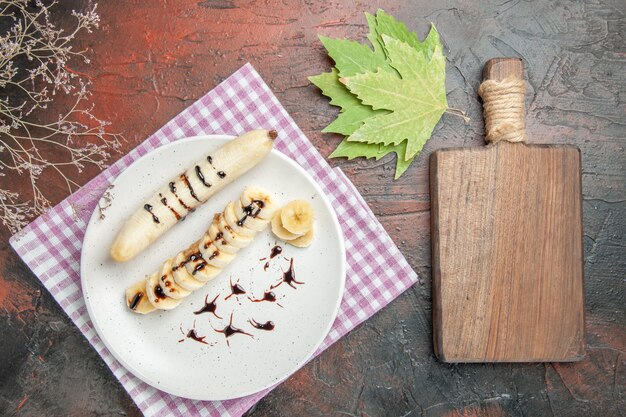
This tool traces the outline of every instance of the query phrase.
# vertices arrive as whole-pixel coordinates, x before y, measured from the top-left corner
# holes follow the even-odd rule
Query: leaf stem
[[[470,117],[468,117],[466,112],[460,109],[448,107],[444,112],[462,118],[467,125],[471,120]]]

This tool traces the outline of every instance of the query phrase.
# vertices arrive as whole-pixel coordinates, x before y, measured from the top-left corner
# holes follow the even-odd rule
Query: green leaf
[[[308,79],[322,91],[322,94],[330,98],[330,104],[339,107],[343,110],[355,107],[360,107],[361,103],[338,79],[338,72],[334,67],[331,72],[308,77]]]
[[[344,139],[330,156],[332,158],[341,157],[345,157],[349,160],[359,157],[364,157],[368,159],[373,158],[377,160],[392,152],[396,153],[396,170],[394,178],[397,179],[407,170],[413,159],[405,161],[403,156],[406,152],[406,140],[398,145],[391,145],[371,144],[360,142],[350,142]]]
[[[381,143],[385,145],[396,145],[406,139],[408,140],[405,155],[402,157],[407,160],[415,156],[422,148],[427,139],[429,138],[440,115],[433,111],[429,113],[417,114],[412,114],[410,110],[407,110],[374,117],[367,119],[363,125],[346,139],[349,141],[357,141],[369,143]]]
[[[379,159],[390,152],[381,151],[381,146],[384,146],[379,144],[371,144],[360,142],[350,142],[344,139],[330,155],[330,158],[345,157],[349,160],[359,157],[372,158]]]
[[[381,9],[379,9],[376,14],[377,30],[379,36],[386,35],[402,42],[406,43],[417,50],[421,50],[423,46],[414,32],[409,31],[405,24],[403,22],[399,21]]]
[[[321,131],[327,133],[339,133],[347,136],[353,133],[362,126],[365,120],[375,115],[387,113],[384,111],[375,111],[369,106],[350,107],[345,112],[340,112],[336,119]]]
[[[323,94],[331,99],[330,104],[341,108],[337,118],[326,127],[322,132],[333,132],[347,136],[329,157],[346,157],[350,159],[361,157],[378,159],[392,152],[397,154],[395,178],[400,177],[407,169],[430,135],[447,106],[445,92],[445,59],[438,32],[433,25],[423,42],[401,22],[382,10],[378,10],[375,16],[365,12],[369,30],[367,37],[373,47],[343,39],[333,39],[322,36],[319,37],[335,64],[331,72],[310,77],[310,81],[321,89]]]
[[[389,63],[382,57],[379,54],[375,54],[367,45],[363,45],[357,42],[344,39],[335,39],[319,36],[320,40],[328,52],[329,56],[334,60],[337,69],[341,77],[347,77],[369,71],[374,71],[378,68],[389,68]]]
[[[368,23],[369,31],[367,37],[374,49],[374,54],[380,57],[380,59],[385,60],[386,58],[386,54],[384,50],[384,45],[377,29],[377,21],[375,16],[365,12],[366,19]]]
[[[426,53],[429,59],[433,54],[437,50],[442,53],[442,47],[438,31],[434,25],[431,25],[431,29],[430,29],[429,33],[422,43],[423,49]]]
[[[405,154],[403,153],[397,153],[396,169],[394,179],[397,179],[401,177],[406,171],[414,160],[414,157],[409,159],[410,160],[406,160],[401,156]]]
[[[420,151],[447,107],[445,88],[445,59],[440,48],[435,48],[429,62],[424,53],[413,48],[408,44],[385,35],[381,35],[391,64],[399,72],[400,78],[386,71],[369,72],[342,78],[341,81],[366,105],[370,105],[374,109],[385,109],[393,111],[388,114],[375,116],[367,119],[361,127],[348,137],[348,141],[356,141],[397,145],[406,139],[407,145],[404,161],[409,160]]]
[[[337,69],[333,68],[331,72],[309,77],[309,80],[321,90],[323,95],[331,98],[330,104],[342,108],[336,120],[327,126],[323,131],[342,134],[347,136],[351,134],[361,126],[366,118],[379,114],[384,114],[384,111],[375,111],[369,106],[362,105],[358,98],[351,93],[343,84],[339,82]]]

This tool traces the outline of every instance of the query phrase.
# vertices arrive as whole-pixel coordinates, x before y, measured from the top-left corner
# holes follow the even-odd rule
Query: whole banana
[[[277,207],[270,194],[257,187],[246,187],[239,201],[229,203],[223,212],[215,215],[211,224],[204,236],[163,264],[160,270],[132,285],[126,291],[126,301],[129,308],[135,313],[146,314],[158,309],[169,310],[179,305],[183,299],[215,277],[234,259],[237,252],[251,243],[256,233],[265,229]],[[239,207],[238,213],[233,216],[233,207]]]
[[[117,261],[128,261],[134,257],[216,192],[256,165],[270,153],[277,131],[255,130],[246,133],[230,141],[220,148],[199,160],[189,168],[160,189],[149,199],[127,220],[118,234],[110,250],[111,257]]]

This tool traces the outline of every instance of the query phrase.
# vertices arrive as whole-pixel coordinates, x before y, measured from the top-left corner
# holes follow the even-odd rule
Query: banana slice
[[[187,270],[184,263],[186,259],[185,252],[180,252],[174,259],[172,263],[172,274],[175,281],[179,286],[186,289],[190,291],[194,291],[204,286],[205,282],[200,281],[195,279]]]
[[[234,204],[235,215],[237,219],[242,219],[243,227],[245,227],[258,232],[259,231],[265,230],[269,222],[269,220],[259,218],[260,212],[265,208],[256,202],[253,202],[249,205],[243,206],[240,200]]]
[[[255,235],[257,232],[244,226],[245,219],[237,217],[234,210],[234,205],[231,201],[225,209],[223,213],[227,224],[232,228],[234,232],[241,236],[245,237],[249,237],[251,240]]]
[[[171,260],[167,260],[163,265],[161,271],[159,275],[159,284],[165,294],[169,297],[176,299],[181,299],[186,297],[192,293],[188,290],[178,285],[175,281],[173,276]]]
[[[179,305],[182,301],[182,299],[174,299],[166,296],[160,284],[158,274],[154,273],[148,278],[146,282],[146,293],[147,293],[149,302],[157,309],[166,310],[170,310],[174,308]]]
[[[303,248],[310,246],[313,240],[315,234],[313,226],[307,233],[295,239],[287,241],[287,243],[296,247]]]
[[[288,241],[296,239],[302,235],[295,234],[284,228],[282,224],[281,215],[282,209],[277,211],[271,221],[271,225],[272,231],[278,238]]]
[[[189,250],[188,261],[185,265],[188,273],[192,275],[193,278],[199,281],[206,282],[218,275],[222,271],[220,269],[208,264],[201,254],[198,243],[191,246],[193,247]]]
[[[243,236],[237,233],[234,227],[228,224],[227,217],[223,212],[214,216],[212,223],[202,238],[193,243],[186,249],[180,252],[172,259],[165,261],[157,272],[145,279],[130,286],[126,291],[125,297],[129,309],[140,314],[147,314],[156,309],[163,310],[170,310],[179,305],[191,292],[200,288],[208,281],[218,275],[235,257],[238,250],[250,244],[256,231],[237,224],[238,230],[247,232],[252,236]],[[231,220],[236,217],[234,210],[235,204],[239,205],[243,213],[247,213],[239,200],[229,204],[224,211]],[[252,214],[258,214],[263,211],[264,203],[252,202],[253,206],[261,209]],[[260,219],[254,219],[260,221],[254,225],[261,230],[261,225],[267,228],[268,221]],[[271,197],[267,194],[266,200],[271,202]]]
[[[221,213],[218,215],[220,218],[218,226],[219,231],[223,233],[223,237],[229,245],[234,246],[238,248],[243,248],[248,246],[252,241],[252,237],[246,236],[242,236],[238,234],[227,224],[223,214]]]
[[[243,207],[249,206],[255,202],[260,206],[259,202],[262,203],[262,208],[257,217],[261,219],[270,220],[277,208],[276,204],[273,200],[271,195],[266,191],[259,187],[253,186],[249,186],[244,189],[240,202],[241,201]]]
[[[215,222],[215,219],[220,219],[216,216],[214,219],[214,221],[209,228],[208,235],[210,239],[217,249],[224,252],[232,254],[236,254],[239,249],[235,246],[229,245],[224,237],[224,233],[219,230],[218,226]]]
[[[146,280],[142,279],[129,287],[126,291],[125,297],[126,299],[127,305],[133,312],[141,314],[147,314],[155,310],[152,304],[150,303],[146,294]]]
[[[207,248],[201,247],[202,256],[207,263],[211,266],[221,269],[225,268],[230,262],[234,259],[235,255],[220,251],[213,244],[209,244]]]
[[[290,232],[294,234],[302,235],[308,232],[312,227],[314,219],[314,212],[309,202],[302,200],[293,200],[283,207],[281,211],[281,220],[282,226]]]

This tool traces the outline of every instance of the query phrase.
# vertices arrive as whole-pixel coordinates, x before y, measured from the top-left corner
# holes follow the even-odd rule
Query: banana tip
[[[271,139],[273,140],[277,138],[278,134],[277,131],[272,129],[272,130],[269,131],[268,134],[270,138]]]
[[[123,251],[121,251],[118,247],[114,246],[113,246],[110,251],[110,255],[112,259],[118,262],[124,262],[131,259],[132,257],[133,256],[128,256],[128,254]]]

